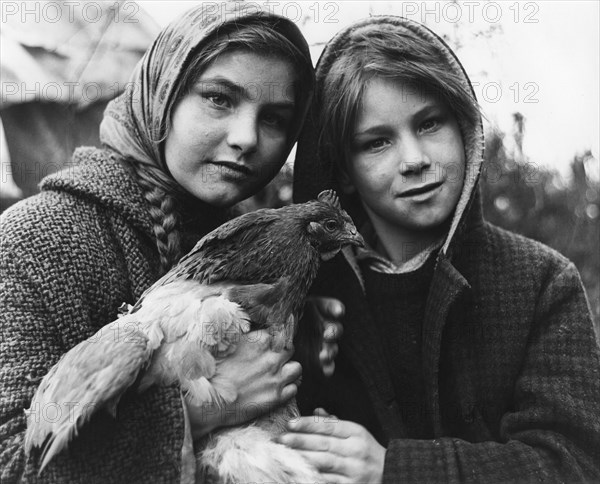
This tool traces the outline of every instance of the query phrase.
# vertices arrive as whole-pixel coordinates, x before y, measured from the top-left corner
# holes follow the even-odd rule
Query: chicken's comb
[[[340,210],[341,210],[341,205],[339,199],[335,190],[329,189],[324,191],[323,191],[318,195],[317,200],[321,202],[326,203]]]

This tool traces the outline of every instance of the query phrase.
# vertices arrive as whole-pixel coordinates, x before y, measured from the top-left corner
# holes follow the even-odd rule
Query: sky
[[[440,35],[446,34],[470,76],[489,126],[496,126],[509,134],[507,143],[509,150],[514,111],[522,113],[526,118],[524,153],[530,161],[554,167],[565,173],[573,156],[589,149],[599,161],[600,115],[600,75],[599,2],[595,0],[583,1],[442,1],[384,1],[378,2],[356,1],[280,1],[267,2],[268,9],[297,21],[312,47],[313,57],[316,61],[324,43],[343,27],[358,19],[374,14],[398,14],[423,23]],[[162,26],[197,2],[189,1],[160,1],[144,0],[138,3]]]

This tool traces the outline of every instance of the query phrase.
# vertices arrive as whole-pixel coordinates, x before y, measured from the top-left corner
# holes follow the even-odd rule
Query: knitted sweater
[[[399,405],[408,436],[412,438],[422,438],[428,436],[430,424],[427,414],[424,410],[425,400],[421,361],[422,333],[422,324],[425,311],[427,293],[433,271],[433,258],[424,265],[412,272],[400,274],[388,274],[368,268],[367,264],[360,264],[364,277],[366,297],[370,308],[381,348],[391,375],[394,394]]]
[[[44,179],[41,193],[10,208],[1,217],[0,294],[2,310],[0,314],[0,480],[3,484],[20,480],[49,482],[177,482],[181,471],[184,424],[181,398],[178,386],[152,388],[142,394],[127,393],[120,403],[116,420],[101,411],[86,425],[70,449],[54,458],[38,480],[35,455],[26,462],[23,447],[27,408],[40,380],[65,352],[116,318],[119,306],[124,302],[133,303],[158,276],[159,260],[147,207],[140,188],[125,167],[111,158],[108,152],[89,148],[76,151],[72,168]],[[186,230],[188,246],[220,221],[203,226],[192,223],[194,231]],[[31,409],[41,418],[56,418],[57,407]]]

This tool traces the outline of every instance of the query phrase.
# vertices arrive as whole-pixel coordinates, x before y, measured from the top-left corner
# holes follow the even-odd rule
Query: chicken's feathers
[[[134,383],[142,367],[148,362],[154,348],[160,344],[160,334],[155,334],[152,339],[130,318],[122,318],[104,327],[90,338],[80,343],[66,353],[43,379],[34,396],[30,408],[26,411],[28,423],[24,446],[27,453],[34,447],[43,447],[42,461],[40,472],[55,455],[62,450],[77,433],[78,429],[100,408],[114,408],[126,389]]]
[[[29,453],[32,447],[43,447],[41,471],[55,455],[64,449],[80,428],[99,409],[108,410],[114,417],[118,402],[126,390],[135,383],[141,370],[147,368],[139,382],[139,392],[156,383],[169,384],[179,381],[186,391],[195,390],[194,401],[228,400],[232,398],[231,391],[223,387],[225,395],[221,395],[208,382],[216,370],[215,357],[223,357],[235,350],[241,334],[250,331],[249,317],[239,304],[230,300],[225,295],[233,286],[224,284],[210,286],[199,284],[189,280],[179,280],[150,292],[136,311],[122,316],[67,352],[42,380],[28,411],[28,426],[25,439],[25,449]],[[56,409],[59,418],[40,418],[48,413],[50,406]],[[207,382],[201,385],[189,383],[202,378]]]

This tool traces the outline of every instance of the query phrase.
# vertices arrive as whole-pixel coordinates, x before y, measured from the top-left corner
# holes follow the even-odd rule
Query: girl
[[[328,44],[318,64],[314,118],[301,137],[295,167],[295,197],[299,202],[311,198],[323,188],[333,187],[345,192],[343,203],[371,247],[347,252],[323,270],[313,292],[337,298],[346,306],[345,333],[332,379],[319,382],[307,374],[298,399],[305,412],[322,406],[317,415],[292,422],[280,441],[302,451],[328,482],[598,482],[600,474],[600,355],[580,278],[573,264],[548,247],[490,225],[482,217],[478,186],[483,144],[481,121],[473,89],[457,58],[440,38],[420,24],[399,17],[372,17],[343,30]]]
[[[2,252],[0,262],[0,292],[2,297],[0,366],[1,482],[35,479],[38,467],[37,454],[27,460],[22,447],[26,418],[24,413],[41,378],[63,353],[116,318],[120,304],[133,302],[205,234],[227,219],[229,207],[260,190],[282,166],[302,124],[313,86],[312,64],[305,40],[291,21],[271,15],[235,10],[233,4],[221,11],[230,18],[219,18],[197,6],[163,30],[137,67],[128,90],[108,106],[100,131],[104,149],[78,149],[71,169],[44,179],[41,193],[13,207],[2,216]],[[294,395],[301,369],[288,352],[272,353],[265,334],[261,345],[242,341],[237,352],[221,369],[237,387],[240,400],[220,415],[206,414],[183,399],[177,386],[150,389],[139,395],[132,392],[121,401],[118,419],[99,414],[82,431],[69,450],[56,457],[40,477],[47,482],[87,481],[176,482],[194,475],[194,458],[190,448],[191,436],[198,437],[221,425],[232,425],[255,416],[248,411],[282,403]],[[31,408],[37,418],[57,418],[56,408]]]

